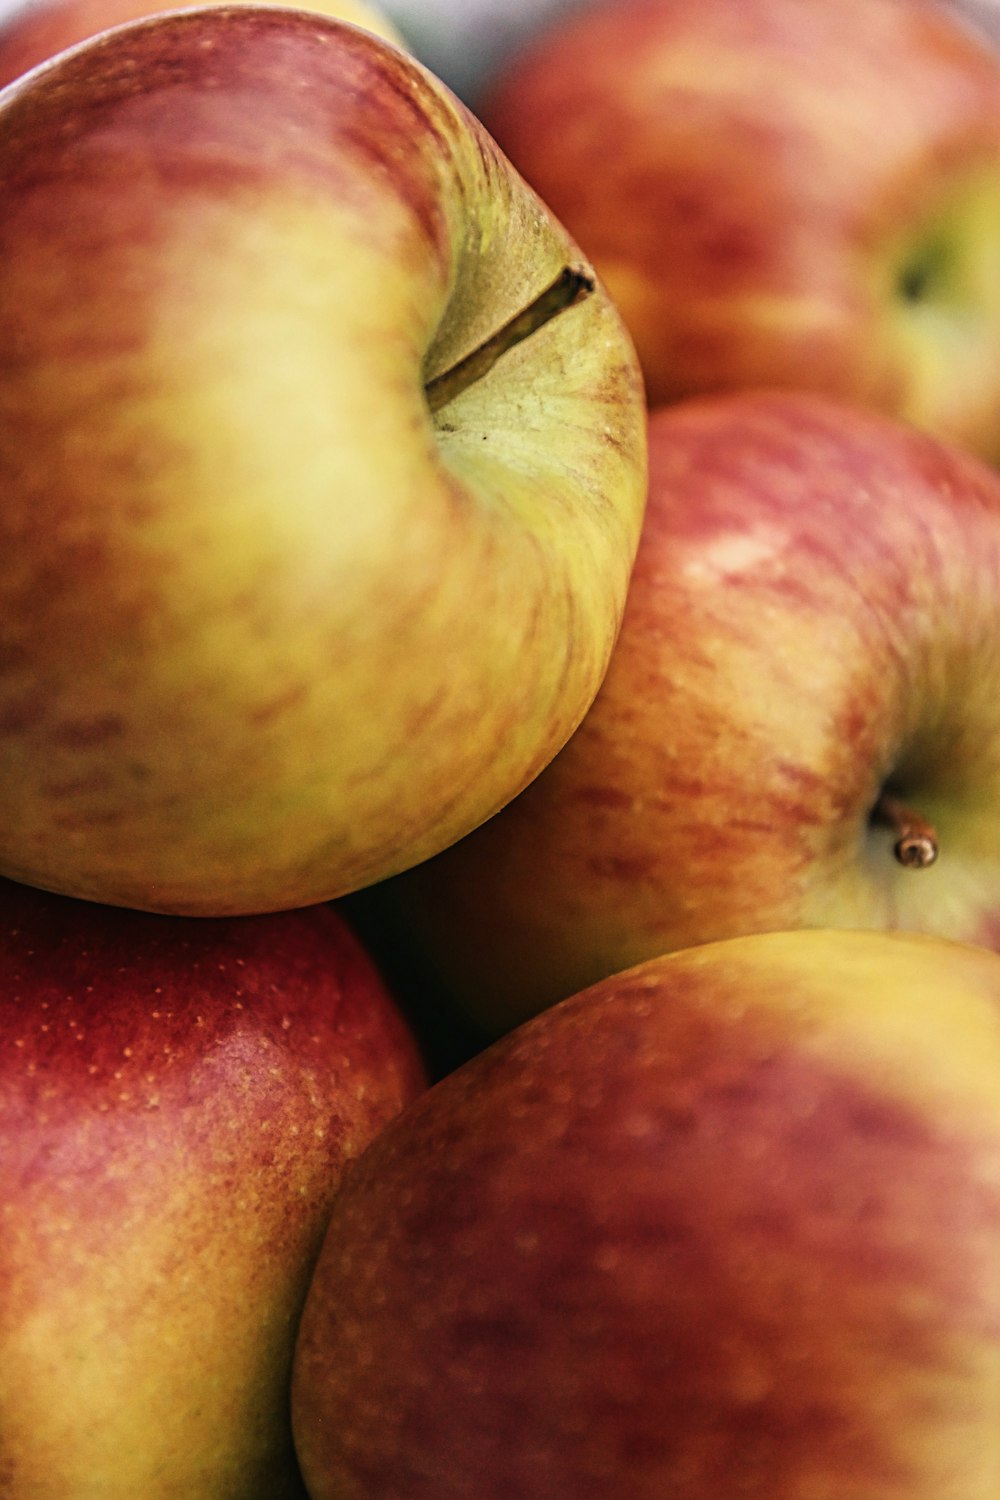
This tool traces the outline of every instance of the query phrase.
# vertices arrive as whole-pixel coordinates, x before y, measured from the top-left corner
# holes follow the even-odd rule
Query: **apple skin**
[[[202,922],[121,911],[0,882],[0,1473],[4,1495],[53,1500],[74,1496],[124,1500],[284,1500],[302,1493],[291,1445],[287,1395],[295,1327],[334,1193],[346,1165],[425,1084],[417,1042],[362,947],[334,908]]]
[[[180,8],[150,0],[23,0],[10,10],[0,10],[0,86],[4,86],[58,53],[112,27],[149,16],[163,10]],[[398,29],[380,9],[361,0],[316,0],[307,8],[365,28],[399,45],[403,45],[403,39]],[[293,0],[271,0],[271,3],[288,4]]]
[[[1000,476],[970,455],[876,413],[803,392],[741,393],[696,398],[653,412],[649,423],[650,497],[623,627],[606,679],[581,728],[538,780],[496,818],[441,856],[366,895],[367,903],[424,955],[458,1003],[495,1032],[611,973],[678,947],[755,931],[826,926],[923,930],[997,949],[1000,941]],[[886,785],[936,827],[941,855],[929,869],[906,868],[893,857],[894,835],[871,817]]]
[[[997,1414],[1000,1355],[1000,958],[986,951],[915,935],[803,932],[738,938],[663,957],[606,981],[525,1024],[425,1093],[353,1166],[338,1196],[304,1310],[292,1373],[293,1428],[311,1500],[606,1500],[731,1500],[994,1500],[1000,1461]]]
[[[995,49],[945,7],[916,0],[858,0],[848,8],[821,0],[602,0],[559,20],[507,61],[477,104],[478,112],[509,156],[576,237],[602,274],[634,334],[653,406],[691,394],[765,385],[808,389],[862,402],[963,444],[991,461],[1000,461],[1000,59]]]
[[[433,416],[424,388],[531,302],[580,252],[467,111],[417,62],[369,33],[307,12],[237,6],[167,14],[114,29],[62,53],[0,93],[0,852],[3,874],[72,895],[156,911],[212,916],[292,907],[345,894],[441,849],[503,805],[551,759],[593,701],[617,633],[646,498],[645,407],[634,348],[603,288],[553,319]]]

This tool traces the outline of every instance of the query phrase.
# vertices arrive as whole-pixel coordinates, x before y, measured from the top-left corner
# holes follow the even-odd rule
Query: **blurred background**
[[[587,0],[382,0],[381,7],[396,23],[418,57],[470,104],[474,103],[478,85],[494,71],[497,65],[527,37],[560,14],[579,8]]]
[[[395,20],[421,60],[448,83],[468,103],[474,105],[478,87],[510,52],[536,31],[563,13],[583,7],[588,0],[382,0],[381,8]],[[969,24],[982,31],[1000,45],[1000,0],[941,0],[966,18]]]
[[[533,33],[566,12],[586,4],[588,0],[381,0],[381,9],[392,18],[409,41],[414,54],[474,108],[478,89],[499,63]],[[968,22],[1000,45],[1000,0],[940,0],[967,18]],[[0,0],[0,17],[16,9],[40,0]]]

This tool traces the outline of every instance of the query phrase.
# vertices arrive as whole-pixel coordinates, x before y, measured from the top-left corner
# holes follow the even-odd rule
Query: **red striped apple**
[[[811,389],[869,404],[1000,459],[1000,56],[947,8],[916,0],[600,0],[558,20],[508,61],[476,106],[499,142],[593,258],[636,336],[653,405],[687,394],[766,384]]]
[[[346,1165],[425,1084],[414,1037],[363,950],[332,906],[256,918],[197,921],[120,911],[0,882],[0,1491],[13,1500],[289,1500],[302,1494],[291,1446],[286,1394],[297,1319],[336,1187]]]
[[[767,929],[821,926],[917,929],[1000,948],[1000,476],[970,455],[872,412],[801,393],[737,393],[693,399],[655,412],[650,421],[650,499],[624,625],[602,690],[578,732],[542,776],[492,822],[370,899],[391,906],[461,1002],[496,1030],[644,958],[704,941]]]
[[[312,13],[245,6],[170,13],[108,31],[40,66],[0,95],[0,871],[75,896],[159,911],[215,916],[296,906],[339,895],[434,853],[498,809],[543,767],[578,724],[602,678],[619,624],[645,500],[645,405],[634,351],[618,315],[571,240],[451,93],[405,53],[367,32]]]
[[[0,11],[0,86],[9,83],[30,69],[61,51],[109,28],[148,16],[161,10],[179,8],[152,0],[19,0],[12,10]],[[403,37],[380,9],[364,0],[314,0],[308,8],[363,27],[401,45]],[[272,3],[291,3],[291,0],[272,0]]]
[[[305,1305],[293,1370],[293,1427],[311,1500],[668,1500],[996,1500],[1000,1463],[1000,956],[921,936],[800,931],[734,939],[654,960],[537,1016],[442,1081],[387,1127],[344,1180]]]

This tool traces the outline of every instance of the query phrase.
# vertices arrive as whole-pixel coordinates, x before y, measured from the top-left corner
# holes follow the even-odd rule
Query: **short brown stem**
[[[938,837],[934,827],[899,798],[883,790],[873,810],[872,821],[888,828],[895,834],[894,855],[900,864],[913,869],[927,868],[935,862],[939,853]]]
[[[593,276],[583,268],[566,266],[558,277],[524,308],[510,319],[479,346],[451,367],[431,380],[426,387],[426,399],[432,412],[437,412],[489,372],[504,354],[542,327],[558,314],[593,293],[596,285]]]

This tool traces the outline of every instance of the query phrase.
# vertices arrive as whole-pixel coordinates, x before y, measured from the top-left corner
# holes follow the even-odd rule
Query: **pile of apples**
[[[425,63],[405,7],[213,5],[151,14],[149,0],[32,0],[0,19],[0,1498],[25,1500],[996,1500],[1000,1490],[1000,51],[940,0],[595,0],[553,11],[464,97]]]

